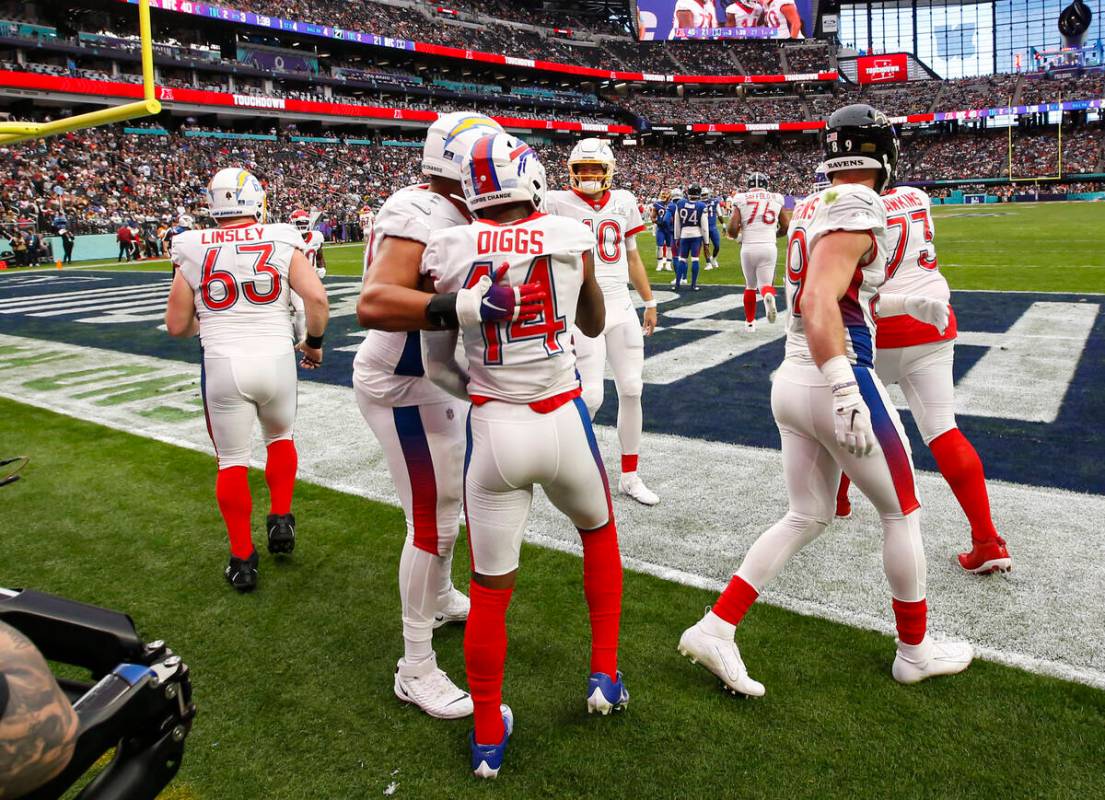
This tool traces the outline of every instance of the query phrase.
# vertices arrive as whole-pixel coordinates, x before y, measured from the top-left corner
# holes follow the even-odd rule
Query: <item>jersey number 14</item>
[[[542,338],[546,354],[551,357],[565,352],[559,336],[568,329],[565,318],[557,314],[551,256],[545,255],[533,259],[524,282],[540,284],[547,292],[541,315],[530,321],[488,322],[481,327],[485,346],[484,363],[490,365],[503,365],[503,348],[510,344]],[[472,287],[484,276],[493,277],[495,271],[493,262],[486,261],[474,263],[465,284],[466,288]]]

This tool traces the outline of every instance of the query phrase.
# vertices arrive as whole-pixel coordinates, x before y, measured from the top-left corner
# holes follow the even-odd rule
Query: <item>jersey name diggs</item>
[[[477,237],[477,255],[483,255],[494,253],[515,253],[525,255],[540,255],[545,253],[543,239],[544,231],[524,228],[505,228],[503,229],[480,230]]]
[[[203,231],[201,235],[201,244],[205,245],[256,241],[260,241],[263,237],[263,230],[259,225],[240,228],[219,228]]]

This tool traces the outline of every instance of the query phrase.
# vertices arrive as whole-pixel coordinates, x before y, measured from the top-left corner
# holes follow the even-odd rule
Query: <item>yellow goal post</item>
[[[0,121],[0,144],[7,144],[64,133],[75,130],[125,121],[160,113],[161,105],[155,95],[153,55],[149,0],[139,0],[139,11],[141,58],[143,82],[143,99],[120,105],[43,123]]]

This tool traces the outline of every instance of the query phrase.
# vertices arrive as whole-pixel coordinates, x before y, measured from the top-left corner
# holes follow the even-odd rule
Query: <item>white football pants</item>
[[[465,448],[465,420],[468,404],[452,398],[433,404],[393,407],[375,403],[353,383],[360,412],[381,444],[406,520],[407,531],[399,567],[399,587],[401,596],[406,663],[416,663],[432,655],[432,634],[435,614],[452,589],[452,557],[459,526],[462,472]]]
[[[947,431],[956,428],[953,373],[954,351],[954,340],[938,342],[899,348],[881,348],[877,350],[876,371],[883,385],[900,384],[926,446]]]
[[[216,451],[219,469],[249,465],[254,422],[259,420],[265,446],[277,440],[292,438],[297,404],[296,354],[290,350],[286,353],[274,356],[226,357],[204,357],[201,370],[201,388],[208,431]]]
[[[576,328],[573,337],[576,349],[577,365],[583,391],[582,396],[592,419],[601,406],[604,398],[605,363],[609,362],[613,370],[618,398],[617,430],[622,454],[635,455],[639,452],[643,425],[642,395],[643,391],[644,339],[639,319],[634,312],[631,317],[607,327],[603,334],[595,338],[586,337]]]
[[[473,571],[486,576],[504,575],[518,568],[521,544],[532,502],[534,484],[541,485],[550,501],[572,521],[576,528],[587,532],[605,525],[612,516],[607,478],[586,406],[579,397],[548,413],[538,413],[526,405],[493,401],[471,408],[469,419],[469,452],[465,465],[464,494]]]
[[[741,245],[741,264],[747,289],[757,290],[773,285],[778,253],[777,247],[774,243],[770,244],[762,244],[750,243]]]
[[[920,517],[909,444],[898,415],[876,375],[869,369],[855,368],[856,377],[871,414],[877,445],[867,457],[850,454],[835,442],[832,392],[817,367],[784,362],[774,377],[771,399],[773,413],[781,435],[783,464],[789,501],[788,513],[754,542],[737,574],[759,591],[773,579],[793,554],[820,535],[834,517],[836,494],[842,468],[877,508],[883,527],[883,566],[894,598],[912,603],[925,597],[926,563],[920,532]]]

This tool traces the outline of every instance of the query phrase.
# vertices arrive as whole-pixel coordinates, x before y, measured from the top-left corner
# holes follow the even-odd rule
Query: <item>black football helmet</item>
[[[697,184],[692,184],[687,188],[686,193],[687,199],[696,201],[702,198],[702,187]]]
[[[769,187],[769,179],[767,175],[761,172],[753,172],[748,175],[746,182],[749,189],[760,189],[767,190]]]
[[[893,183],[895,170],[899,155],[899,145],[896,133],[888,117],[880,111],[866,104],[852,104],[839,109],[829,117],[824,136],[824,171],[828,176],[837,171],[852,169],[878,169],[881,176],[876,180],[875,191],[881,193]]]

